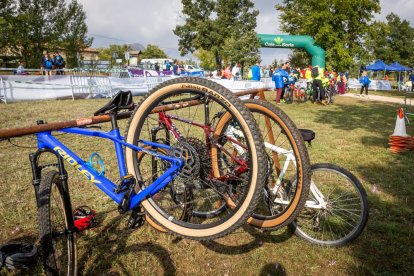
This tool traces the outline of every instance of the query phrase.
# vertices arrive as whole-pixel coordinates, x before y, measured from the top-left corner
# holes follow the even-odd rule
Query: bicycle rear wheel
[[[76,244],[76,237],[75,233],[68,231],[69,220],[72,219],[70,204],[70,200],[63,194],[68,190],[64,188],[57,171],[50,171],[42,177],[39,189],[38,200],[38,219],[40,240],[41,250],[41,254],[46,275],[77,275]]]
[[[174,123],[170,125],[175,133],[167,143],[183,152],[184,166],[173,181],[156,194],[142,203],[151,221],[176,235],[199,240],[207,240],[224,236],[239,227],[251,214],[260,197],[265,181],[264,177],[266,169],[265,156],[262,137],[252,116],[239,100],[228,90],[213,82],[198,78],[178,78],[163,83],[153,89],[150,93],[137,107],[129,122],[126,140],[129,143],[141,146],[141,140],[153,140],[153,130],[164,124],[160,119],[160,114],[171,119]],[[134,175],[144,187],[151,183],[155,177],[168,167],[168,164],[160,165],[154,170],[154,159],[141,157],[139,153],[126,148],[126,160],[128,171]],[[245,177],[243,182],[229,181],[235,178],[230,172],[228,180],[217,173],[217,162],[224,162],[220,156],[233,158],[246,165],[243,170]],[[242,133],[243,138],[236,145],[229,143],[227,138],[222,135],[225,131],[226,122],[233,122]],[[216,211],[225,202],[228,207],[210,216],[196,216],[193,211],[207,213]],[[236,152],[242,148],[243,153],[236,157],[232,153]],[[206,151],[210,157],[205,160]]]
[[[292,88],[288,86],[285,91],[284,97],[283,97],[286,103],[290,104],[292,103],[294,98],[293,94],[293,90]]]
[[[307,101],[308,97],[308,96],[305,89],[303,87],[299,89],[298,94],[299,102],[302,102],[303,103]]]
[[[295,125],[285,113],[275,106],[269,103],[257,100],[248,100],[244,102],[246,106],[252,113],[259,127],[264,139],[266,149],[268,166],[269,168],[266,175],[267,181],[267,185],[264,190],[264,194],[248,223],[259,228],[271,230],[278,229],[291,223],[300,212],[304,205],[309,192],[310,180],[309,172],[310,166],[309,156],[302,137]],[[296,183],[291,183],[291,178],[299,175],[299,181]],[[291,187],[288,192],[287,187]]]
[[[332,164],[322,163],[312,165],[312,177],[311,191],[305,206],[302,212],[290,226],[297,236],[309,242],[324,246],[331,246],[336,247],[344,245],[354,240],[360,235],[367,223],[369,211],[367,196],[365,190],[360,182],[353,174],[341,167]]]

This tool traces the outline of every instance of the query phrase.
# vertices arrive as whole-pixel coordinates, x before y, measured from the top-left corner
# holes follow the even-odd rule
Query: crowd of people
[[[313,91],[314,91],[313,96],[314,102],[321,101],[322,103],[325,99],[324,89],[329,86],[333,92],[334,90],[339,94],[344,94],[346,93],[348,77],[347,73],[338,73],[333,70],[330,71],[324,70],[318,66],[309,66],[306,68],[301,69],[300,67],[292,68],[289,62],[285,62],[274,68],[268,65],[263,67],[258,61],[256,64],[252,66],[248,74],[248,78],[255,81],[259,81],[263,77],[271,77],[275,84],[276,96],[276,104],[279,104],[284,101],[285,90],[287,86],[295,83],[298,79],[306,79],[308,85],[312,85]]]

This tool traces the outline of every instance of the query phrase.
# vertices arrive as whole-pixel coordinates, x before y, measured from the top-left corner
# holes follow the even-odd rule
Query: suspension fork
[[[73,214],[72,210],[68,184],[68,174],[66,170],[64,165],[64,161],[62,157],[52,150],[48,148],[40,148],[34,153],[30,153],[29,157],[32,173],[32,183],[34,187],[37,208],[41,207],[42,202],[40,202],[39,188],[41,180],[42,175],[42,171],[45,167],[39,165],[39,160],[42,154],[49,153],[53,154],[57,160],[57,166],[59,174],[59,179],[61,183],[63,202],[63,206],[68,217],[68,228],[67,230],[68,234],[72,233],[76,231],[74,224]]]

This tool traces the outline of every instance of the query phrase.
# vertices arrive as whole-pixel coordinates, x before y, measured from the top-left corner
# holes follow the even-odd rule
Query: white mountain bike
[[[325,246],[341,246],[354,240],[360,235],[367,223],[369,210],[367,196],[362,184],[352,173],[337,165],[325,163],[311,165],[310,172],[311,177],[309,194],[300,212],[289,226],[297,236],[312,243]],[[285,210],[295,202],[292,192],[298,193],[297,176],[304,170],[295,170],[299,161],[303,163],[304,157],[296,152],[287,138],[280,140],[281,135],[287,137],[289,132],[294,133],[295,124],[288,124],[290,130],[283,130],[282,126],[275,123],[270,126],[273,133],[274,143],[270,142],[269,135],[269,124],[265,125],[263,117],[258,117],[256,110],[248,105],[254,101],[248,101],[245,103],[255,118],[262,133],[269,162],[269,167],[273,167],[270,174],[267,187],[264,194],[264,201],[268,208],[267,212],[257,207],[252,217],[257,219],[260,223],[249,220],[250,224],[263,229],[278,229],[286,224]],[[286,115],[280,109],[269,103],[255,100],[253,104],[263,106],[268,110],[266,115],[270,117],[270,111],[282,118]],[[310,143],[314,139],[314,134],[307,138],[310,131],[300,130],[304,140]],[[273,155],[277,155],[277,165],[273,160]],[[301,145],[296,136],[296,145]],[[232,129],[236,136],[241,135]],[[301,188],[306,188],[304,183]],[[284,118],[284,122],[289,121]]]

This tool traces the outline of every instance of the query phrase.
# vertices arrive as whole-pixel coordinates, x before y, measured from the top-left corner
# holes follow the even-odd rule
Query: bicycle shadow
[[[88,243],[82,247],[87,249],[78,258],[78,263],[79,271],[84,275],[110,274],[111,275],[136,275],[137,271],[129,271],[120,259],[120,257],[141,252],[149,253],[156,257],[164,272],[163,275],[176,275],[176,269],[169,253],[167,249],[157,244],[150,242],[146,242],[136,243],[132,245],[127,245],[128,238],[133,232],[138,230],[129,229],[121,224],[125,222],[125,216],[119,215],[107,222],[105,226],[95,230],[98,234],[87,242]],[[117,264],[118,268],[114,271],[114,262]]]
[[[292,237],[293,233],[286,226],[282,233],[279,233],[279,229],[278,234],[274,234],[276,231],[262,231],[249,225],[245,225],[241,228],[245,231],[244,232],[250,235],[252,239],[247,243],[236,245],[228,245],[220,243],[219,240],[211,241],[205,241],[199,242],[204,246],[209,249],[217,253],[229,255],[236,255],[250,252],[251,251],[262,246],[265,243],[281,243],[287,240]],[[240,231],[237,231],[229,235],[232,236],[240,234]]]

